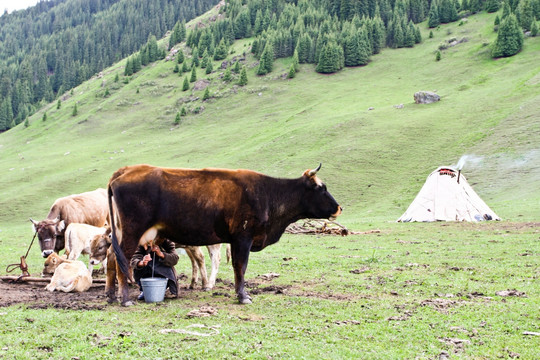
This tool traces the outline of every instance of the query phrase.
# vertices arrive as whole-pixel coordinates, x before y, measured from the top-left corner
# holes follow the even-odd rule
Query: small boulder
[[[437,94],[433,92],[427,91],[419,91],[414,94],[414,97],[415,103],[420,104],[429,104],[435,102],[440,101],[440,96]]]

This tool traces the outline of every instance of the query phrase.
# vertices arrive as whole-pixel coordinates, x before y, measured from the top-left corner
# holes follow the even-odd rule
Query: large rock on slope
[[[427,91],[419,91],[414,94],[414,99],[417,104],[427,104],[435,102],[440,101],[440,96],[437,94],[433,92]]]

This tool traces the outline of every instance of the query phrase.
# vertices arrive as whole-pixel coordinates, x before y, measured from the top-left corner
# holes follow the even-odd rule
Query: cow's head
[[[55,251],[55,247],[60,244],[57,244],[57,237],[63,236],[65,229],[65,224],[64,220],[60,220],[60,216],[53,220],[48,219],[38,222],[32,219],[29,220],[33,223],[33,229],[37,234],[40,246],[42,252],[42,256],[45,258]],[[64,248],[62,246],[60,249]]]
[[[46,258],[42,272],[42,276],[44,276],[53,275],[57,267],[67,259],[66,255],[59,256],[57,253],[53,252]]]
[[[112,242],[110,237],[111,229],[107,227],[107,231],[103,234],[94,236],[95,237],[91,240],[90,249],[90,265],[97,265],[105,260],[107,256],[107,252]]]
[[[333,197],[327,190],[326,186],[316,175],[321,167],[321,163],[316,169],[310,170],[306,170],[302,176],[302,180],[304,188],[304,193],[302,197],[303,210],[306,216],[310,218],[328,219],[333,220],[339,215],[341,214],[342,209]]]

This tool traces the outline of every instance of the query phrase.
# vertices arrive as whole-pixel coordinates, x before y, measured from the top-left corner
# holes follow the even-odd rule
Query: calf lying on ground
[[[67,256],[65,254],[61,256],[60,257],[57,253],[53,252],[46,258],[42,272],[42,276],[44,276],[53,275],[58,266],[67,260]]]
[[[66,292],[76,291],[81,292],[88,290],[92,283],[92,277],[91,273],[82,261],[74,260],[64,260],[56,269],[50,283],[46,286],[46,290],[52,292],[55,290]]]

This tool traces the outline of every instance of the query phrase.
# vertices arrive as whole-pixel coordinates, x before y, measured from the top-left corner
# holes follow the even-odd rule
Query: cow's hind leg
[[[249,257],[250,250],[252,242],[251,239],[237,239],[231,246],[232,259],[232,263],[235,275],[235,288],[238,298],[239,302],[242,304],[252,304],[252,299],[247,293],[245,289],[244,275],[247,268]]]

